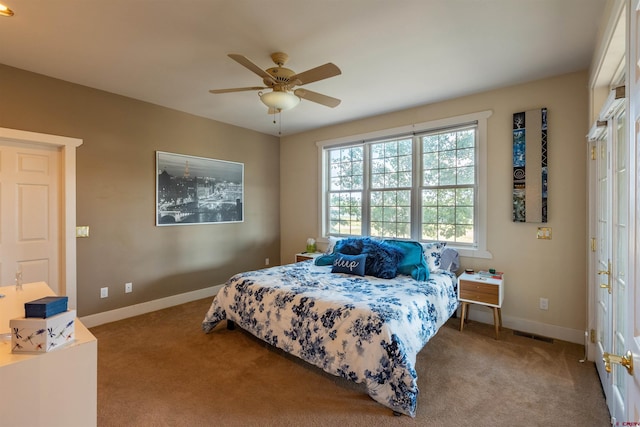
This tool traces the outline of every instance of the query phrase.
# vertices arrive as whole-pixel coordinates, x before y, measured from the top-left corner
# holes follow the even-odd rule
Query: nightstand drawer
[[[467,300],[476,301],[488,304],[497,305],[499,304],[499,286],[463,280],[460,280],[460,299]]]

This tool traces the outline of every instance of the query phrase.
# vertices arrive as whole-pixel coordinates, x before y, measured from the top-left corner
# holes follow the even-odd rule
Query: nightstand
[[[461,303],[461,316],[460,331],[463,331],[465,319],[468,317],[468,306],[472,303],[487,306],[493,309],[494,324],[496,335],[496,339],[499,339],[499,330],[502,326],[501,306],[503,301],[504,291],[504,277],[502,273],[497,273],[494,275],[485,275],[477,273],[463,273],[458,278],[458,299]]]
[[[324,254],[325,253],[319,252],[315,252],[311,253],[307,252],[303,252],[301,253],[297,253],[295,256],[295,263],[308,260],[313,260],[318,257]]]

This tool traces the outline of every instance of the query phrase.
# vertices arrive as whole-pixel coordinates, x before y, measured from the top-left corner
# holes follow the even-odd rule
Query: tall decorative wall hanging
[[[543,108],[513,114],[513,222],[527,222],[546,223],[548,211],[548,186],[547,182],[548,170],[547,133],[547,108]]]

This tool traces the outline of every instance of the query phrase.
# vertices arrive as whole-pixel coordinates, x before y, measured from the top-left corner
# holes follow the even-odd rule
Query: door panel
[[[626,137],[627,127],[625,110],[623,110],[611,120],[614,132],[613,139],[614,154],[612,167],[614,194],[612,206],[613,216],[612,248],[611,281],[613,298],[612,303],[613,316],[612,333],[613,340],[609,352],[619,355],[625,354],[625,334],[627,314],[626,309],[628,266],[627,260],[629,255],[628,246],[628,219],[629,215],[628,208],[628,154],[627,149],[628,141]],[[613,377],[611,378],[613,393],[610,409],[613,417],[619,420],[626,420],[625,411],[627,377],[626,370],[621,366],[613,366]]]
[[[2,263],[0,273],[0,285],[10,285],[16,282],[16,274],[21,274],[23,283],[45,281],[58,294],[59,288],[59,228],[58,171],[59,153],[57,148],[31,145],[8,144],[0,146],[0,247]]]
[[[610,132],[606,132],[603,139],[596,141],[596,168],[597,190],[596,199],[597,225],[596,236],[597,244],[595,280],[596,288],[596,316],[597,320],[596,341],[597,348],[596,357],[596,365],[608,402],[611,398],[611,392],[610,381],[604,365],[603,356],[605,352],[610,351],[612,338],[611,329],[611,299],[609,290],[610,278],[609,274],[611,255],[610,249],[611,233],[611,185],[609,163],[609,144]]]

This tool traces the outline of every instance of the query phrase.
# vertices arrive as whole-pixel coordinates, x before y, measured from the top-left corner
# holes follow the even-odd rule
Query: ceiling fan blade
[[[328,107],[334,108],[341,103],[340,99],[335,98],[305,89],[296,89],[294,92],[295,95],[301,98],[324,105]]]
[[[302,85],[317,81],[336,76],[341,74],[341,70],[333,63],[328,63],[323,65],[322,65],[293,76],[292,76],[290,80],[295,81],[298,85]]]
[[[230,88],[226,89],[217,89],[211,90],[208,92],[215,94],[219,94],[233,92],[250,91],[255,90],[259,90],[268,89],[268,87],[255,86],[255,87]]]
[[[250,60],[244,56],[239,54],[228,54],[228,56],[237,62],[256,74],[266,80],[275,84],[275,81],[272,76],[262,69],[255,64]]]

